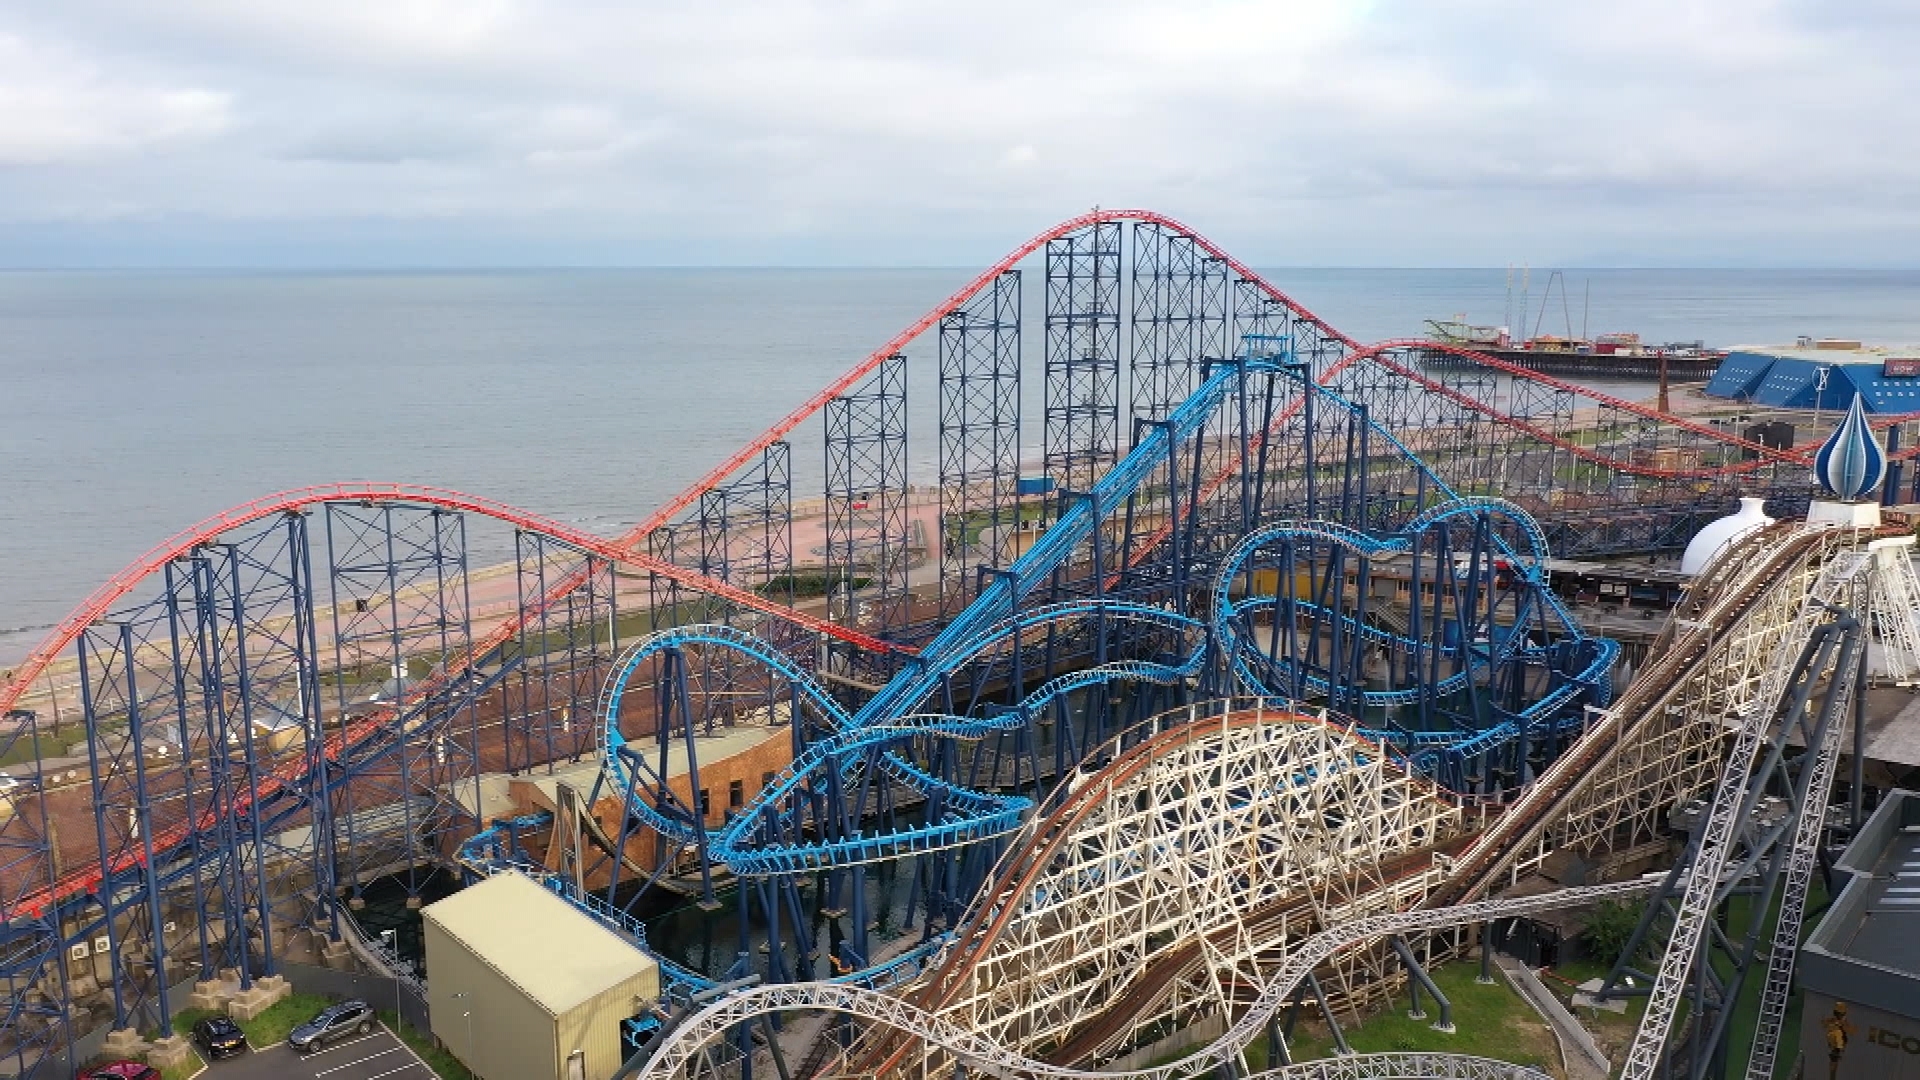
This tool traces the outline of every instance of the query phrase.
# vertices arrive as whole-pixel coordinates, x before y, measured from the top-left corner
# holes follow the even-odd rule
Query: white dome
[[[1738,513],[1712,521],[1702,528],[1690,542],[1683,555],[1680,569],[1683,574],[1694,575],[1700,573],[1722,552],[1752,533],[1772,523],[1773,519],[1764,514],[1764,499],[1743,496]]]

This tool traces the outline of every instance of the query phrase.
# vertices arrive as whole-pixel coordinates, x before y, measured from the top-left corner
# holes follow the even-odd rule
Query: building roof
[[[1836,866],[1853,875],[1803,946],[1802,982],[1820,992],[1914,1017],[1920,1006],[1920,884],[1920,794],[1894,790],[1868,820]]]
[[[1729,351],[1705,389],[1706,395],[1786,408],[1843,410],[1849,406],[1857,392],[1869,413],[1903,413],[1920,411],[1920,376],[1886,373],[1888,360],[1920,357],[1920,347],[1838,349],[1756,346],[1739,346]]]
[[[459,942],[555,1017],[613,987],[657,967],[656,961],[624,939],[527,876],[503,872],[422,909],[422,915]]]

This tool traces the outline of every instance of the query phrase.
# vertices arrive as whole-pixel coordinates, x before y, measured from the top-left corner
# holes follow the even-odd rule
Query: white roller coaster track
[[[1178,1061],[1139,1069],[1111,1071],[1069,1068],[1034,1060],[892,995],[848,985],[821,982],[759,986],[735,991],[694,1013],[668,1035],[637,1075],[638,1080],[678,1080],[731,1028],[767,1013],[808,1010],[839,1013],[901,1032],[941,1049],[975,1069],[1006,1080],[1190,1080],[1238,1058],[1241,1051],[1290,1002],[1298,986],[1317,965],[1343,949],[1387,936],[1478,924],[1492,919],[1539,913],[1643,894],[1659,883],[1656,877],[1604,885],[1572,888],[1526,897],[1474,902],[1457,907],[1386,914],[1361,919],[1305,939],[1267,983],[1255,1003],[1221,1036]],[[1436,1072],[1325,1072],[1327,1077],[1514,1077],[1517,1066],[1459,1055],[1384,1055],[1383,1069],[1404,1069],[1421,1063]],[[1343,1062],[1313,1062],[1274,1073],[1285,1077],[1315,1077],[1319,1066],[1337,1069]]]
[[[1800,653],[1818,626],[1832,617],[1826,606],[1841,600],[1872,567],[1873,555],[1862,550],[1841,552],[1828,563],[1802,605],[1800,615],[1779,642],[1753,705],[1740,717],[1740,727],[1723,773],[1727,780],[1716,788],[1670,937],[1659,966],[1645,1012],[1627,1054],[1621,1080],[1654,1080],[1705,930],[1715,908],[1721,875],[1738,841],[1738,827],[1749,810],[1749,783],[1761,747],[1772,733],[1774,719]],[[1824,807],[1825,790],[1813,797]]]
[[[1713,640],[1733,631],[1720,617],[1772,583],[1802,592],[1800,602],[1753,607],[1740,617],[1767,625],[1760,653],[1717,678],[1746,677],[1745,689],[1716,696],[1715,724],[1735,708],[1739,721],[1670,940],[1625,1075],[1650,1078],[1669,1034],[1716,895],[1730,867],[1749,778],[1787,689],[1798,655],[1837,602],[1870,614],[1877,638],[1911,664],[1920,654],[1920,590],[1905,548],[1879,540],[1871,549],[1853,548],[1829,530],[1791,525],[1769,537],[1746,565],[1717,568],[1715,596],[1669,645],[1705,657]],[[1223,939],[1207,966],[1242,987],[1259,987],[1258,996],[1219,1037],[1177,1061],[1138,1069],[1106,1071],[1040,1061],[1008,1043],[1009,1031],[979,1030],[965,1011],[935,1013],[899,996],[840,984],[790,984],[744,989],[712,1003],[673,1028],[637,1075],[650,1080],[678,1080],[726,1073],[711,1053],[730,1028],[772,1012],[815,1010],[856,1017],[876,1032],[890,1031],[1002,1080],[1193,1080],[1239,1059],[1314,970],[1345,950],[1392,935],[1420,934],[1642,894],[1657,884],[1652,877],[1524,897],[1480,900],[1423,910],[1320,912],[1334,928],[1283,944],[1284,952],[1266,973],[1243,961],[1268,950],[1262,942]],[[1813,869],[1845,723],[1836,719],[1810,759],[1807,807],[1795,823],[1786,866],[1788,899],[1774,933],[1750,1078],[1766,1076],[1773,1062],[1804,909],[1804,891]],[[1358,1055],[1305,1063],[1257,1075],[1271,1078],[1510,1077],[1538,1075],[1517,1066],[1458,1054]],[[1514,810],[1562,811],[1583,782],[1574,780],[1547,804],[1525,801],[1507,812],[1522,828],[1495,829],[1507,843],[1529,843],[1541,824]],[[1797,551],[1811,552],[1807,577],[1775,563]],[[1482,875],[1510,857],[1513,848],[1487,859],[1489,835],[1479,847]],[[1834,716],[1844,716],[1846,686]]]

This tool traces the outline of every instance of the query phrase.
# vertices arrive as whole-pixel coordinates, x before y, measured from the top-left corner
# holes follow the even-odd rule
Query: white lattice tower
[[[1800,945],[1800,935],[1813,872],[1817,867],[1831,788],[1841,752],[1855,684],[1847,672],[1835,673],[1833,717],[1818,746],[1812,748],[1806,800],[1796,821],[1783,877],[1781,906],[1770,945],[1747,1074],[1748,1080],[1772,1080],[1792,985],[1792,976]]]
[[[1867,607],[1881,667],[1888,678],[1905,681],[1920,678],[1920,576],[1916,576],[1912,559],[1915,537],[1907,536],[1873,541],[1869,546],[1876,561]]]
[[[1824,567],[1813,589],[1803,595],[1802,609],[1780,637],[1771,663],[1765,667],[1755,699],[1739,714],[1739,727],[1723,773],[1727,780],[1716,789],[1697,843],[1694,860],[1641,1022],[1627,1051],[1622,1080],[1654,1080],[1686,988],[1686,983],[1713,912],[1724,869],[1739,842],[1743,815],[1747,813],[1748,783],[1762,745],[1771,734],[1776,714],[1800,654],[1817,627],[1833,618],[1830,606],[1851,600],[1855,586],[1867,575],[1874,561],[1868,551],[1841,550]]]

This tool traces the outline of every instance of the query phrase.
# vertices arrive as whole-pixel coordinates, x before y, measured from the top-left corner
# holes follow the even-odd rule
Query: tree
[[[1579,936],[1583,946],[1591,957],[1611,963],[1618,960],[1628,944],[1641,916],[1640,906],[1618,900],[1608,899],[1597,904],[1587,913]]]

